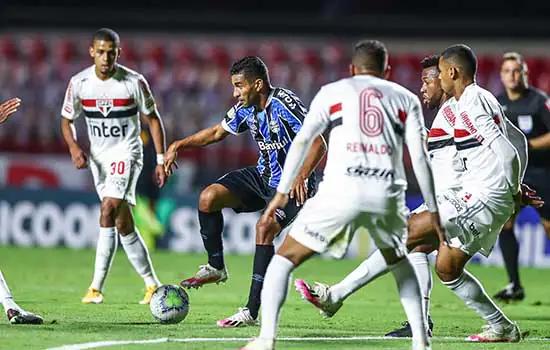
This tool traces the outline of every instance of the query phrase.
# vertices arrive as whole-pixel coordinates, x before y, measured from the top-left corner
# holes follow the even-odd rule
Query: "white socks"
[[[432,287],[433,285],[432,276],[429,264],[428,255],[422,252],[413,252],[407,255],[416,273],[418,280],[423,299],[423,308],[424,316],[426,319],[429,314],[430,298]]]
[[[330,298],[332,302],[337,302],[345,300],[350,295],[370,282],[390,271],[387,264],[379,249],[374,252],[353,271],[345,277],[342,281],[335,285],[330,287]]]
[[[160,286],[161,284],[157,277],[150,259],[149,253],[136,227],[136,231],[125,236],[120,236],[121,243],[129,259],[134,268],[143,279],[147,287],[154,286]]]
[[[288,292],[289,280],[294,267],[293,263],[289,260],[279,255],[275,255],[272,259],[267,269],[261,294],[262,311],[261,316],[261,328],[259,338],[269,340],[273,340],[276,336],[280,311],[281,307],[285,300]]]
[[[93,279],[90,287],[100,291],[102,291],[106,277],[114,259],[117,248],[117,233],[115,227],[100,227],[96,250],[95,266]]]
[[[7,284],[5,280],[1,271],[0,272],[0,302],[3,306],[6,313],[8,309],[11,309],[20,310],[20,308],[15,302]]]
[[[458,297],[464,301],[466,305],[477,313],[491,325],[496,331],[500,331],[504,328],[512,324],[512,323],[493,302],[487,294],[478,280],[472,275],[468,271],[464,270],[463,274],[455,280],[448,282],[444,282],[442,283],[452,290]]]
[[[396,264],[390,267],[398,288],[401,301],[413,334],[413,347],[420,347],[429,345],[426,326],[427,322],[423,313],[423,306],[421,294],[416,274],[409,260],[406,258]]]

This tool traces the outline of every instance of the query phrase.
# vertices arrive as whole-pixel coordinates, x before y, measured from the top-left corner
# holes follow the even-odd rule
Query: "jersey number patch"
[[[370,137],[375,137],[381,135],[383,131],[383,114],[379,107],[373,105],[373,100],[382,98],[383,94],[375,88],[369,88],[362,91],[360,95],[360,130],[366,135]]]

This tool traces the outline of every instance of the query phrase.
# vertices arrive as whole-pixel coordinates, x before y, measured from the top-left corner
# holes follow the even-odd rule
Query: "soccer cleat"
[[[295,279],[295,289],[299,292],[303,299],[309,302],[315,306],[319,309],[321,315],[326,318],[330,318],[342,307],[343,303],[341,302],[337,302],[335,303],[330,300],[330,293],[328,285],[317,282],[311,287],[306,281],[299,279]]]
[[[470,342],[518,342],[521,340],[521,336],[519,328],[517,324],[513,323],[508,326],[504,328],[500,331],[495,330],[493,326],[489,325],[483,326],[483,332],[469,336],[465,341]]]
[[[11,324],[42,324],[44,319],[40,316],[24,310],[8,309],[6,313],[8,319]]]
[[[206,265],[200,265],[197,273],[192,277],[183,281],[179,284],[184,288],[199,288],[206,284],[214,283],[218,284],[224,282],[228,279],[228,274],[226,269],[224,268],[220,270],[216,269],[208,264]]]
[[[268,340],[260,338],[256,338],[248,343],[246,346],[241,348],[240,350],[273,350],[274,348],[274,341],[272,340]]]
[[[98,290],[93,288],[89,288],[87,291],[86,295],[82,298],[82,303],[87,304],[99,304],[103,302],[103,294]]]
[[[232,328],[250,326],[255,326],[259,324],[258,320],[254,319],[251,315],[248,307],[238,308],[238,312],[231,316],[225,319],[217,321],[217,326],[225,328]]]
[[[158,286],[148,286],[147,288],[146,286],[146,291],[144,297],[140,302],[139,300],[139,304],[144,305],[148,305],[154,292],[158,289]]]
[[[402,323],[402,327],[386,334],[385,337],[403,338],[408,337],[412,337],[412,331],[410,325],[408,321],[406,321]],[[428,336],[432,338],[434,325],[432,318],[431,320],[431,316],[428,315]]]
[[[515,283],[510,283],[503,289],[494,295],[494,299],[505,302],[514,301],[522,301],[525,297],[525,293],[523,287],[519,285],[513,284]]]

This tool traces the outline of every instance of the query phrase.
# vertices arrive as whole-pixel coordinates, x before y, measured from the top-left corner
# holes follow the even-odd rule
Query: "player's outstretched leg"
[[[301,295],[303,299],[309,302],[319,309],[320,313],[325,317],[332,317],[341,307],[345,299],[361,288],[389,271],[388,267],[380,251],[376,250],[352,272],[348,275],[339,283],[329,287],[329,286],[321,283],[309,284],[305,281],[298,279],[295,282],[295,288]]]
[[[181,286],[185,288],[199,288],[206,284],[214,283],[218,284],[227,281],[228,275],[224,260],[222,235],[224,223],[223,216],[221,210],[224,208],[237,208],[240,204],[240,200],[226,187],[218,183],[213,183],[201,192],[199,200],[199,208],[198,213],[201,235],[205,249],[208,255],[208,264],[200,266],[198,271],[193,277],[186,279],[181,282]]]
[[[261,295],[262,303],[262,307],[261,328],[259,337],[247,344],[242,350],[269,350],[273,349],[278,325],[281,308],[287,296],[290,276],[293,270],[312,256],[314,252],[300,244],[288,235],[279,250],[270,263],[267,270]]]
[[[104,298],[102,292],[106,278],[111,267],[116,253],[118,242],[117,234],[115,224],[115,215],[117,203],[110,200],[110,198],[104,198],[101,205],[99,234],[96,247],[96,252],[93,278],[91,284],[82,300],[86,304],[97,304],[102,303]]]
[[[4,311],[8,319],[11,324],[42,324],[44,319],[40,316],[24,310],[15,302],[1,271],[0,272],[0,303],[4,306]]]
[[[133,217],[129,206],[127,202],[123,201],[120,205],[116,221],[117,230],[120,235],[120,240],[124,250],[130,262],[136,271],[144,280],[146,291],[143,299],[138,302],[141,304],[149,304],[151,298],[153,293],[161,284],[156,274],[147,248],[137,228],[134,223]]]
[[[519,257],[519,244],[514,232],[514,227],[515,217],[512,217],[504,226],[499,236],[499,243],[509,280],[509,284],[503,289],[494,295],[494,299],[506,302],[511,301],[522,301],[525,297],[525,293],[520,281],[519,274],[519,267],[518,263]]]
[[[483,332],[469,336],[466,340],[474,342],[517,342],[521,340],[521,335],[518,326],[504,315],[504,314],[495,304],[486,293],[481,284],[474,276],[464,269],[465,265],[471,257],[457,248],[441,245],[437,256],[436,265],[436,270],[439,277],[444,284],[455,293],[458,297],[464,301],[466,305],[480,315],[488,324],[483,327]]]

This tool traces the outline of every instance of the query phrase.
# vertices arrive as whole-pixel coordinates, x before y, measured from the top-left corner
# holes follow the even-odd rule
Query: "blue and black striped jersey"
[[[237,135],[249,130],[259,149],[259,156],[257,168],[263,179],[269,187],[276,188],[279,183],[287,153],[295,136],[300,129],[307,113],[307,109],[296,95],[290,90],[277,87],[273,89],[267,101],[265,110],[258,112],[254,106],[244,107],[238,104],[231,108],[227,113],[222,122],[224,129],[233,134]],[[313,185],[314,175],[308,181]]]

